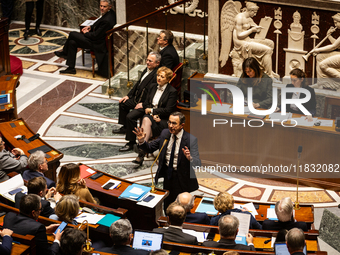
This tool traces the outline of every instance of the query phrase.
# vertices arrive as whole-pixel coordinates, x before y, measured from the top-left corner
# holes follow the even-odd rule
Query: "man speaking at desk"
[[[75,32],[71,32],[64,46],[62,51],[56,51],[54,52],[56,56],[61,57],[67,59],[66,64],[68,68],[59,72],[62,74],[76,74],[75,64],[76,60],[77,48],[89,49],[94,51],[96,59],[98,66],[98,74],[104,77],[108,77],[109,74],[108,69],[108,57],[106,44],[105,39],[106,35],[106,31],[111,30],[116,23],[116,16],[115,11],[111,10],[112,6],[111,0],[101,0],[100,5],[101,17],[91,26],[87,26],[82,29],[82,33]]]
[[[164,201],[164,208],[166,209],[170,203],[174,202],[177,197],[177,195],[183,192],[191,192],[198,189],[198,184],[193,167],[201,165],[198,148],[197,138],[183,130],[185,122],[185,115],[179,112],[174,112],[169,116],[168,129],[163,130],[160,136],[155,140],[149,143],[144,141],[145,135],[142,128],[137,128],[135,133],[139,143],[139,148],[148,153],[151,153],[161,148],[164,142],[164,147],[160,154],[158,167],[154,182],[157,184],[160,177],[164,177],[163,189],[169,190],[169,196]]]

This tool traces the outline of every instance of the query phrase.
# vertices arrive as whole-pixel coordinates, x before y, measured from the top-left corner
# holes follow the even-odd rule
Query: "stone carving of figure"
[[[338,28],[340,30],[340,13],[338,13],[332,17],[334,21],[335,27],[331,27],[327,32],[328,38],[331,44],[323,47],[317,48],[312,50],[311,53],[318,54],[316,58],[317,62],[316,68],[318,81],[318,88],[327,88],[335,90],[340,91],[340,85],[339,81],[340,75],[340,51],[338,50],[340,46],[340,36],[336,39],[330,35]]]
[[[293,15],[293,22],[290,26],[291,30],[295,32],[301,32],[302,30],[302,25],[300,24],[301,16],[299,12],[297,10]]]
[[[241,67],[237,63],[242,63],[245,58],[254,57],[260,64],[262,69],[271,77],[278,77],[272,70],[272,55],[274,47],[274,42],[268,39],[251,39],[249,36],[253,33],[259,33],[262,28],[255,23],[252,18],[256,15],[259,8],[255,3],[247,1],[245,11],[239,12],[238,5],[231,0],[228,0],[222,8],[221,17],[221,30],[222,46],[219,60],[221,61],[221,66],[225,65],[229,55],[231,43],[231,38],[233,38],[234,48],[230,54],[233,59],[234,75],[243,71],[241,70],[234,70]],[[240,58],[240,61],[234,60],[236,58]]]

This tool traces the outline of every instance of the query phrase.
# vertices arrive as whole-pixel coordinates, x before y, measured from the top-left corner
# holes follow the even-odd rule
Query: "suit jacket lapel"
[[[168,97],[169,91],[171,86],[172,85],[168,84],[161,97],[158,104],[158,108],[161,108],[161,105],[164,100],[165,102],[165,98]]]

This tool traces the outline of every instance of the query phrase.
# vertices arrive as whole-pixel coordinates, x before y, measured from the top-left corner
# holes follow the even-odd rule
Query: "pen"
[[[119,189],[121,185],[120,183],[115,189]]]
[[[88,216],[83,215],[85,216],[79,216],[74,219],[77,219],[86,217]]]

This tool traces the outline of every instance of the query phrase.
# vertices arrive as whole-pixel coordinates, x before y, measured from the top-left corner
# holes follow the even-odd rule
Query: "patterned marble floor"
[[[61,164],[72,162],[80,162],[121,177],[140,183],[151,184],[150,173],[150,166],[154,157],[147,158],[142,168],[136,169],[132,161],[137,155],[133,152],[121,153],[117,150],[126,143],[123,135],[113,135],[111,131],[118,123],[118,97],[110,98],[101,92],[104,79],[100,77],[92,78],[90,56],[85,56],[85,66],[82,65],[81,52],[78,52],[77,65],[77,75],[60,75],[59,70],[65,67],[65,61],[55,56],[52,52],[61,48],[70,29],[42,27],[43,34],[41,38],[33,34],[27,42],[23,42],[23,26],[19,23],[14,23],[14,28],[10,30],[10,36],[11,54],[16,55],[23,61],[24,73],[20,79],[20,85],[17,90],[18,113],[34,131],[39,133],[44,140],[65,154]],[[228,191],[238,200],[274,202],[288,195],[295,201],[295,186],[283,183],[217,174],[201,173],[198,177],[200,187],[198,193],[213,196],[222,191]],[[317,207],[328,207],[337,206],[340,202],[339,192],[308,187],[300,187],[300,203],[312,203]]]

